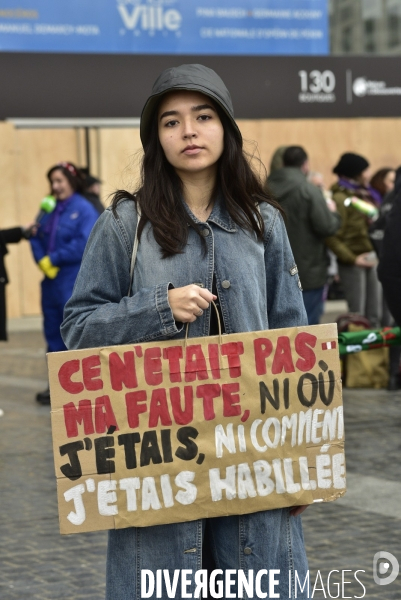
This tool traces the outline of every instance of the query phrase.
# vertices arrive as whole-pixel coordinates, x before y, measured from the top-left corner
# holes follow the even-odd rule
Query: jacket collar
[[[237,227],[235,223],[229,214],[226,207],[224,199],[221,193],[222,192],[218,192],[214,204],[212,211],[207,221],[215,224],[224,230],[231,233],[235,233],[237,231]],[[183,201],[185,207],[187,211],[191,216],[192,219],[197,223],[202,223],[190,210],[187,204]]]

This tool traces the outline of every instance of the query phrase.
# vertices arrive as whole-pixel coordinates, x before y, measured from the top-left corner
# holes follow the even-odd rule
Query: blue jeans
[[[60,327],[63,320],[63,313],[65,304],[71,296],[75,280],[70,277],[66,277],[59,274],[57,278],[53,280],[46,278],[41,282],[42,300],[42,308],[44,320],[44,333],[47,344],[47,348],[48,352],[57,352],[67,350],[60,332]]]
[[[243,570],[247,577],[249,570],[253,569],[255,578],[258,571],[262,570],[279,569],[281,573],[274,575],[279,584],[274,590],[283,598],[295,597],[293,582],[295,569],[301,582],[305,580],[308,567],[304,545],[301,518],[290,516],[289,509],[279,509],[238,516],[220,517],[209,519],[212,541],[212,548],[217,569],[225,569]],[[168,569],[172,582],[174,569],[192,569],[191,584],[187,589],[193,596],[195,589],[194,572],[202,568],[202,542],[205,520],[198,520],[189,522],[141,528],[129,528],[109,531],[109,538],[107,560],[107,579],[106,600],[137,600],[141,599],[141,569],[148,569],[154,573],[159,569]],[[261,577],[261,590],[269,595],[269,579],[266,575]],[[297,598],[304,600],[310,597],[305,589],[302,593],[298,587]],[[175,597],[181,597],[181,577]],[[163,582],[162,599],[167,600],[168,596]],[[293,571],[291,589],[289,583],[289,570]],[[151,597],[156,599],[156,587]],[[231,592],[236,591],[233,585]]]
[[[321,316],[323,312],[323,296],[324,286],[319,288],[308,290],[304,290],[302,293],[305,307],[308,319],[308,325],[314,325],[319,324]]]

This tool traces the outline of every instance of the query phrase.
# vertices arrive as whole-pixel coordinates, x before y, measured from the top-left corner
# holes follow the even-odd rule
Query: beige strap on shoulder
[[[127,296],[130,296],[133,280],[134,270],[136,261],[138,246],[138,229],[141,216],[141,212],[140,207],[138,202],[136,202],[137,218],[137,225],[136,225],[134,241],[132,254],[131,258],[130,273],[130,282]]]

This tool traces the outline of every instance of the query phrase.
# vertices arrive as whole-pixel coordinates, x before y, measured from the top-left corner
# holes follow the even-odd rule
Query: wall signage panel
[[[190,62],[200,62],[216,70],[221,76],[232,93],[236,117],[251,119],[290,118],[401,117],[401,57],[275,57],[177,56],[89,55],[3,53],[0,57],[0,119],[16,117],[77,118],[139,117],[143,105],[156,78],[164,68]]]
[[[216,0],[84,0],[25,0],[22,9],[19,0],[9,0],[0,10],[0,50],[17,51],[103,53],[229,55],[251,55],[328,54],[329,47],[327,0]]]

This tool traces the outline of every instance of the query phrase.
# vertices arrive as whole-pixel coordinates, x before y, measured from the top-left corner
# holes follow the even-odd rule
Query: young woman
[[[60,334],[60,328],[63,318],[63,312],[66,301],[70,298],[89,234],[98,216],[97,212],[89,202],[80,194],[83,184],[83,179],[78,169],[70,162],[61,162],[51,168],[47,174],[50,185],[50,192],[56,199],[55,209],[50,213],[46,213],[41,216],[36,235],[30,239],[34,258],[44,275],[41,285],[41,297],[44,320],[44,332],[47,344],[48,352],[62,351],[66,349]],[[36,395],[36,400],[42,404],[50,404],[50,393],[48,389]]]
[[[88,244],[72,298],[67,303],[62,331],[67,347],[72,349],[158,340],[183,338],[187,322],[190,336],[204,336],[217,331],[210,303],[217,299],[225,333],[305,325],[307,321],[299,283],[283,220],[275,202],[264,192],[243,154],[241,134],[235,122],[229,92],[215,72],[201,65],[184,65],[162,72],[142,112],[141,137],[144,149],[141,184],[135,195],[121,190],[95,226]],[[130,528],[110,531],[107,564],[107,600],[140,599],[140,569],[200,569],[202,565],[202,546],[207,520],[215,562],[219,569],[280,569],[285,575],[280,581],[280,598],[289,597],[288,571],[296,569],[299,575],[305,577],[307,567],[300,516],[303,507],[144,528]],[[130,296],[130,264],[136,227],[139,243],[132,288]]]

